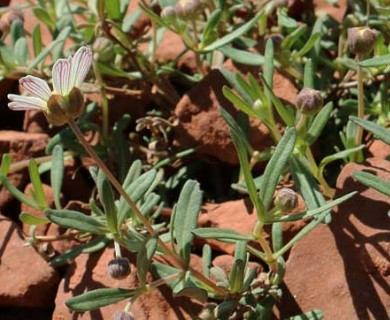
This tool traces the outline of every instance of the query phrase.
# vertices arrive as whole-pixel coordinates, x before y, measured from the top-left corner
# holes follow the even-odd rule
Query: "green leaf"
[[[23,23],[21,20],[17,19],[12,22],[10,33],[12,41],[12,44],[15,46],[17,42],[20,38],[25,38],[26,36],[24,29]]]
[[[274,63],[274,47],[272,39],[270,39],[272,38],[268,39],[266,43],[265,54],[265,62],[263,68],[263,78],[264,82],[268,85],[265,86],[266,90],[265,91],[269,105],[272,100],[269,92],[272,87],[273,89],[273,85]],[[271,108],[270,104],[268,107]]]
[[[235,94],[231,89],[226,86],[223,86],[222,91],[224,95],[232,104],[238,108],[243,112],[252,117],[259,119],[259,115],[250,105]]]
[[[50,16],[47,10],[44,9],[39,7],[34,7],[33,9],[33,13],[37,18],[39,20],[45,25],[49,27],[52,30],[54,30],[56,26],[55,27],[55,23]]]
[[[221,241],[228,240],[234,240],[232,241],[241,240],[249,241],[254,240],[254,239],[252,235],[245,235],[233,230],[220,228],[198,228],[191,231],[196,236],[200,238],[207,238],[221,240]]]
[[[49,55],[51,51],[52,51],[57,47],[62,47],[65,41],[68,37],[70,33],[71,29],[70,27],[66,27],[61,31],[56,39],[43,49],[35,59],[31,62],[29,66],[29,70],[33,69]]]
[[[154,181],[158,172],[154,170],[150,170],[140,176],[131,183],[128,188],[125,189],[126,192],[130,197],[134,203],[135,203],[142,199],[145,195],[154,182]],[[119,200],[118,209],[118,225],[120,225],[128,218],[129,218],[132,211],[122,196]]]
[[[207,19],[206,25],[204,27],[203,32],[201,38],[201,46],[205,46],[212,42],[215,39],[216,35],[216,29],[221,19],[222,13],[223,12],[219,9],[215,9],[210,15]]]
[[[264,205],[265,210],[267,211],[271,205],[275,190],[280,178],[284,171],[289,158],[294,148],[295,143],[296,139],[296,130],[293,128],[287,128],[283,136],[276,147],[275,151],[272,156],[267,165],[264,172],[261,186],[260,187],[260,196]]]
[[[329,102],[321,109],[314,119],[309,128],[307,134],[306,141],[308,146],[312,145],[318,138],[326,124],[328,123],[333,109],[333,103]]]
[[[198,182],[193,180],[188,180],[183,187],[180,194],[175,210],[174,230],[181,258],[188,264],[190,260],[191,247],[193,238],[192,230],[196,228],[198,217],[200,210],[202,198],[202,194]]]
[[[169,286],[173,288],[180,280],[179,278],[182,274],[182,270],[172,267],[168,265],[156,262],[153,262],[150,267],[153,274],[159,278],[162,279],[166,279],[166,281],[165,281]],[[177,275],[177,278],[173,277],[173,275]]]
[[[207,277],[209,277],[210,273],[210,268],[212,264],[212,252],[211,247],[207,244],[206,243],[203,247],[202,252],[202,256],[203,274]]]
[[[387,144],[390,145],[390,130],[388,130],[381,126],[377,124],[367,120],[359,119],[360,118],[354,116],[350,116],[349,119],[358,125],[362,127],[368,131],[372,133],[381,140]]]
[[[314,76],[313,63],[312,59],[308,59],[305,64],[304,71],[304,83],[303,87],[306,88],[308,88],[315,89],[314,82]]]
[[[157,240],[156,236],[146,240],[141,247],[141,250],[138,252],[137,257],[137,272],[138,278],[140,282],[140,287],[146,286],[145,285],[147,280],[146,278],[149,267],[157,248]]]
[[[32,158],[29,162],[29,168],[28,166],[29,171],[30,179],[33,186],[33,196],[39,207],[43,210],[47,208],[48,206],[40,177],[37,164],[35,160]]]
[[[33,47],[34,57],[37,57],[42,50],[43,46],[42,42],[41,29],[39,24],[38,24],[33,28],[32,35],[32,43]]]
[[[16,59],[16,60],[20,66],[26,66],[29,58],[28,46],[27,45],[26,38],[22,37],[17,40],[14,48],[14,52]]]
[[[264,84],[267,88],[269,96],[271,100],[274,105],[277,112],[287,126],[292,127],[294,126],[295,120],[295,116],[293,111],[289,108],[285,107],[278,97],[274,94],[271,87],[269,87],[266,81],[263,76],[263,82]]]
[[[248,65],[256,66],[263,65],[264,63],[264,58],[265,57],[260,54],[237,49],[229,46],[225,46],[218,48],[218,52],[219,51],[229,58],[233,59],[232,60],[241,64]]]
[[[248,144],[245,139],[241,129],[236,123],[230,114],[222,108],[220,109],[222,117],[229,126],[230,132],[232,139],[237,151],[240,162],[241,167],[252,203],[254,204],[258,218],[262,222],[264,219],[265,211],[264,206],[259,197],[257,193],[256,187],[251,172],[248,159]]]
[[[95,234],[104,233],[108,231],[106,225],[99,221],[96,217],[88,216],[80,212],[69,210],[59,210],[47,209],[45,212],[49,220],[63,227],[68,228],[74,229]]]
[[[286,318],[283,320],[322,320],[323,318],[323,313],[322,311],[318,309],[314,309],[314,310],[298,315]]]
[[[44,218],[38,217],[29,213],[22,212],[19,216],[20,221],[25,224],[32,225],[37,225],[46,224],[50,222],[48,219]]]
[[[292,171],[293,179],[301,193],[309,209],[315,209],[320,207],[326,203],[326,202],[313,176],[305,165],[300,159],[294,156],[290,160],[290,164]],[[330,216],[326,218],[330,220]],[[327,223],[331,221],[326,220]],[[327,215],[325,213],[324,217]]]
[[[104,1],[107,12],[108,17],[113,20],[120,20],[122,17],[120,9],[120,0],[111,0],[109,1]]]
[[[115,303],[139,295],[140,291],[136,289],[137,290],[131,290],[119,288],[105,288],[101,289],[93,290],[72,298],[66,301],[65,304],[67,307],[75,311],[80,312],[88,311],[97,309],[101,307]]]
[[[248,31],[253,27],[260,16],[260,15],[264,13],[262,9],[261,11],[257,13],[255,17],[250,20],[230,33],[219,39],[202,49],[202,52],[210,52],[215,50],[228,44],[241,36]]]
[[[39,209],[39,205],[33,200],[20,191],[13,185],[9,181],[6,176],[4,176],[1,172],[0,174],[0,182],[16,199],[21,202],[33,208]]]
[[[100,201],[104,207],[104,211],[106,215],[107,223],[109,229],[111,233],[116,234],[118,233],[117,214],[117,207],[116,207],[114,194],[110,183],[104,174],[103,170],[99,170],[96,183],[100,199]]]
[[[0,173],[4,175],[5,177],[8,174],[12,161],[10,154],[6,153],[4,153],[2,157],[0,168]]]
[[[281,249],[283,245],[283,234],[282,223],[278,222],[276,222],[272,224],[272,247],[274,252],[275,252]]]
[[[316,42],[321,36],[321,34],[319,33],[314,33],[316,34],[312,34],[309,39],[305,42],[305,44],[297,53],[293,54],[293,58],[295,59],[303,56],[313,48],[316,43]]]
[[[64,156],[63,149],[61,145],[56,145],[53,150],[52,154],[52,158],[50,172],[50,179],[53,192],[53,196],[55,205],[57,209],[61,209],[61,203],[60,198],[64,175]]]
[[[359,62],[359,65],[363,67],[376,67],[384,65],[386,65],[386,66],[390,64],[390,54],[385,54],[387,55],[384,55],[372,58]]]
[[[370,173],[366,172],[359,172],[357,171],[353,173],[353,174],[356,179],[365,185],[374,189],[390,197],[390,182],[382,179]]]
[[[198,300],[198,301],[203,302],[203,303],[207,301],[208,295],[206,290],[197,286],[195,282],[192,280],[189,272],[186,272],[184,279],[181,280],[183,281],[178,282],[173,289],[173,296],[176,297],[183,297],[183,296]]]
[[[131,165],[128,171],[123,183],[123,187],[125,190],[129,188],[130,184],[141,175],[142,169],[142,162],[139,160],[135,160]]]
[[[318,167],[319,173],[317,174],[322,175],[323,175],[323,171],[325,167],[325,166],[334,161],[344,159],[357,152],[363,149],[364,149],[365,145],[360,145],[360,146],[341,151],[326,157],[322,159],[319,166]]]
[[[232,268],[229,275],[229,289],[231,293],[236,293],[241,291],[243,287],[244,282],[245,268],[245,263],[244,261],[240,259],[236,259],[233,264]]]

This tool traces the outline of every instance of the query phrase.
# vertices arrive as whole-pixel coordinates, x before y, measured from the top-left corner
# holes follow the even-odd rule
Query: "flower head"
[[[19,80],[20,85],[27,91],[28,95],[26,96],[11,94],[8,95],[9,102],[8,107],[12,110],[38,110],[44,112],[49,122],[54,125],[63,125],[69,120],[78,117],[81,113],[83,109],[83,99],[79,88],[88,73],[92,63],[92,51],[86,47],[81,47],[74,56],[67,59],[59,59],[54,65],[52,70],[53,88],[53,92],[45,81],[37,77],[29,75],[24,77]]]

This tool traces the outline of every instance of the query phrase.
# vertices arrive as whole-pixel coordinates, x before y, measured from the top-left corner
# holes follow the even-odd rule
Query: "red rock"
[[[110,319],[116,311],[121,310],[125,307],[127,301],[123,301],[91,312],[79,313],[71,312],[64,304],[66,300],[89,290],[106,287],[136,288],[138,284],[136,273],[136,267],[134,266],[135,256],[129,256],[132,266],[131,274],[126,279],[120,280],[114,280],[107,275],[106,268],[107,262],[113,258],[113,249],[109,248],[104,250],[90,255],[83,254],[76,258],[75,262],[68,270],[60,285],[56,299],[56,307],[53,314],[53,320],[102,319]],[[200,305],[184,298],[176,298],[173,302],[170,292],[167,288],[162,287],[158,290],[153,290],[149,293],[144,295],[139,298],[132,304],[131,311],[137,320],[184,319],[194,319],[194,317],[200,310]]]
[[[15,131],[0,131],[0,156],[6,153],[10,153],[13,165],[23,160],[27,160],[31,158],[38,157],[44,155],[44,151],[49,139],[48,135],[44,134],[32,134]],[[9,174],[8,177],[11,183],[19,189],[23,189],[26,185],[28,176],[26,168],[27,168],[27,163],[23,170],[16,171]],[[13,214],[7,210],[11,208],[14,198],[5,188],[1,188],[0,195],[0,206],[2,213],[8,216],[12,216]]]
[[[32,247],[26,246],[24,241],[21,237],[21,231],[17,225],[4,216],[0,216],[0,295],[0,308],[10,308],[14,307],[21,308],[39,308],[48,309],[52,308],[58,284],[60,280],[59,276],[55,269],[51,268],[46,262]]]
[[[380,140],[371,140],[368,145],[367,147],[369,156],[374,158],[381,159],[390,159],[390,145],[387,144]]]
[[[317,16],[324,12],[326,13],[336,21],[341,24],[343,21],[348,8],[347,4],[347,0],[340,0],[336,2],[334,6],[329,3],[328,1],[322,0],[315,0],[313,1],[314,7],[314,9]]]
[[[179,121],[178,126],[174,128],[176,145],[183,149],[194,147],[199,147],[198,152],[201,154],[210,156],[231,164],[238,164],[238,157],[229,132],[228,127],[220,114],[219,106],[223,107],[235,116],[237,115],[237,111],[226,98],[222,95],[222,87],[227,83],[220,71],[216,69],[213,70],[187,93],[183,97],[177,105],[175,110],[175,114]],[[257,121],[251,121],[251,132],[252,142],[256,150],[262,150],[274,144],[269,133],[264,124]]]
[[[352,163],[345,166],[338,179],[336,197],[340,196],[355,190],[359,191],[358,195],[338,207],[330,225],[321,225],[300,241],[292,250],[286,268],[285,284],[287,288],[284,292],[284,297],[279,308],[282,318],[317,308],[323,310],[326,319],[388,319],[390,307],[390,264],[389,260],[390,252],[390,220],[387,214],[390,208],[390,198],[372,189],[366,187],[351,177],[354,171],[365,171],[370,172],[385,180],[390,181],[390,162],[384,160],[372,158],[362,165]]]

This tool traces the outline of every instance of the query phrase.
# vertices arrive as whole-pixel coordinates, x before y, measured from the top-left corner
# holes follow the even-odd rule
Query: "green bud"
[[[107,267],[107,271],[108,273],[112,278],[120,280],[125,278],[130,274],[131,270],[129,259],[122,257],[114,259],[113,259],[108,262]]]
[[[102,62],[106,62],[111,60],[113,59],[115,54],[114,50],[114,46],[113,42],[109,39],[104,37],[97,37],[94,42],[93,45],[93,52],[97,55],[97,59]]]
[[[293,190],[289,188],[282,188],[278,193],[278,194],[275,200],[275,205],[280,208],[282,212],[290,211],[297,207],[298,200],[297,195],[294,190]]]
[[[315,90],[310,88],[303,88],[299,93],[296,98],[296,106],[299,111],[303,114],[308,115],[313,115],[317,113],[321,108],[322,110],[323,104],[324,102],[322,97],[320,91]]]
[[[354,54],[366,54],[370,53],[373,49],[376,41],[377,35],[376,31],[367,27],[354,27],[348,29],[348,34],[347,41],[350,51]]]

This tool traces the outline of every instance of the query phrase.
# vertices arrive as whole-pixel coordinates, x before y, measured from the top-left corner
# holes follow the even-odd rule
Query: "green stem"
[[[364,94],[363,73],[363,68],[358,64],[357,68],[358,84],[358,118],[363,119],[364,117]],[[363,127],[359,126],[357,126],[357,130],[355,140],[355,146],[357,146],[361,145],[363,133]],[[358,54],[357,57],[358,62],[362,60],[362,55]],[[355,158],[357,160],[359,156],[359,153],[356,153]]]
[[[254,236],[257,241],[263,250],[265,254],[264,260],[266,261],[270,268],[272,272],[276,272],[277,268],[277,263],[274,257],[272,250],[270,246],[263,236],[262,233],[262,229],[263,229],[262,225],[258,222],[255,227],[254,234]]]
[[[155,236],[156,233],[148,220],[141,212],[135,203],[125,191],[121,185],[105,164],[86,140],[83,134],[73,119],[71,119],[67,122],[77,138],[89,155],[97,164],[117,191],[123,198],[135,214],[138,219],[143,225],[151,236]],[[183,263],[168,247],[159,237],[157,239],[159,247],[168,256],[171,263],[175,266],[183,270],[187,269],[200,281],[204,283],[211,288],[218,294],[222,296],[226,296],[226,291],[223,287],[218,287],[215,283],[201,273]]]
[[[200,56],[197,50],[199,49],[199,42],[197,26],[196,21],[197,20],[193,19],[191,21],[193,29],[193,34],[194,44],[193,49],[195,56],[196,63],[198,72],[203,75],[207,74],[206,73],[204,69],[201,61]]]
[[[327,197],[332,198],[333,198],[334,194],[335,194],[335,190],[329,186],[327,182],[324,178],[316,163],[310,148],[308,147],[306,150],[306,156],[309,162],[310,168],[312,172],[320,184],[323,189],[323,191]]]

